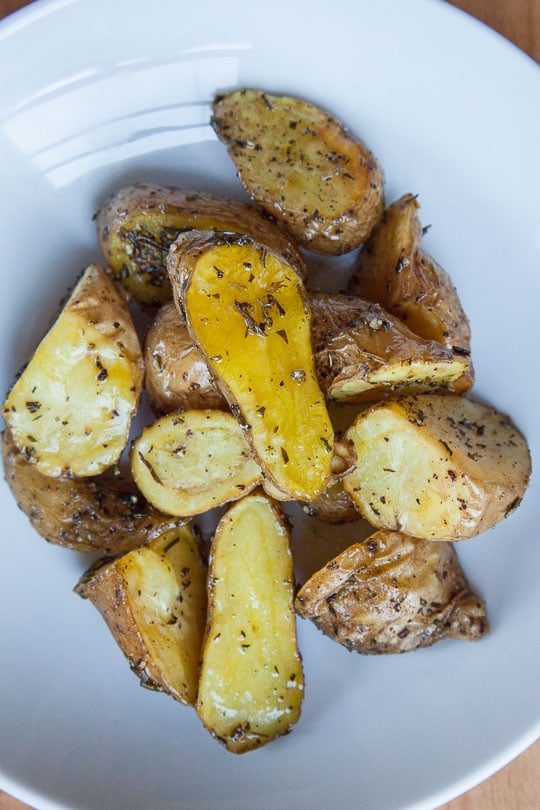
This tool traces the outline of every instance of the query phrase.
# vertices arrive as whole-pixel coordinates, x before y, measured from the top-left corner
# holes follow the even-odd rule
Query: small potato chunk
[[[400,392],[419,393],[448,388],[467,370],[468,361],[445,346],[433,340],[425,340],[414,334],[400,321],[377,304],[354,296],[315,293],[310,296],[312,319],[312,337],[314,356],[319,382],[327,397],[342,402],[361,402],[382,399]]]
[[[287,257],[303,277],[306,273],[305,262],[300,252],[289,236],[270,219],[250,205],[209,194],[194,192],[185,192],[173,187],[141,183],[118,190],[103,203],[96,216],[98,242],[116,279],[122,282],[136,301],[144,305],[159,306],[171,299],[171,289],[166,267],[167,252],[170,246],[180,233],[191,229],[233,231],[248,234]]]
[[[352,500],[344,488],[342,480],[338,480],[330,484],[325,491],[320,496],[310,503],[304,505],[303,509],[309,515],[318,519],[323,522],[331,524],[341,524],[359,521],[362,517]]]
[[[461,356],[468,363],[465,373],[451,383],[450,388],[456,393],[463,393],[473,385],[474,375],[470,355],[471,341],[470,326],[450,277],[420,246],[422,229],[417,213],[419,205],[415,196],[407,193],[387,208],[384,215],[361,250],[349,287],[350,292],[380,304],[388,312],[402,320],[411,331],[428,341],[437,341]]]
[[[333,430],[318,383],[312,356],[309,307],[302,282],[292,266],[277,254],[244,236],[194,232],[180,237],[171,248],[168,263],[175,299],[185,315],[190,334],[207,359],[212,372],[233,410],[241,419],[265,476],[263,486],[281,500],[312,500],[324,490],[332,472]]]
[[[351,650],[367,654],[402,653],[429,646],[444,638],[478,640],[489,631],[485,604],[470,588],[461,568],[454,546],[450,543],[416,539],[398,532],[378,531],[362,542],[352,545],[314,574],[299,591],[295,603],[297,613],[304,618],[309,618],[329,637]]]
[[[419,395],[373,406],[358,416],[345,435],[352,440],[357,454],[356,470],[344,478],[344,487],[364,516],[374,527],[402,531],[418,538],[437,540],[459,540],[472,537],[493,526],[515,509],[524,495],[531,471],[531,460],[526,441],[507,416],[490,407],[458,396]]]
[[[218,525],[211,549],[208,582],[208,619],[205,636],[197,706],[197,711],[206,728],[233,753],[243,753],[261,746],[287,732],[300,716],[304,685],[301,659],[297,645],[293,598],[293,569],[287,527],[275,505],[262,494],[254,493],[231,506]]]
[[[239,498],[256,487],[262,479],[262,473],[242,429],[232,414],[215,410],[195,410],[165,415],[143,430],[143,434],[134,441],[131,453],[131,467],[133,478],[146,499],[163,513],[187,517],[199,514]]]
[[[123,291],[117,287],[103,268],[92,264],[84,273],[56,321],[39,345],[30,361],[10,391],[3,406],[3,412],[15,444],[43,475],[84,477],[96,475],[117,462],[128,440],[132,417],[137,409],[143,382],[142,352]]]
[[[164,413],[169,413],[182,409],[186,410],[207,409],[227,409],[228,405],[213,378],[205,358],[193,343],[186,326],[173,301],[170,301],[159,310],[147,333],[144,345],[145,373],[145,388],[156,411]]]
[[[326,112],[301,99],[273,95],[254,89],[242,89],[214,97],[212,124],[219,138],[227,145],[229,153],[235,163],[241,180],[251,197],[268,212],[282,222],[304,247],[324,254],[337,255],[353,250],[365,240],[383,212],[383,176],[375,157],[365,145],[344,128],[342,124]]]
[[[20,508],[28,517],[33,527],[48,542],[80,552],[100,552],[104,554],[116,554],[128,551],[148,543],[166,530],[182,523],[178,518],[167,517],[153,509],[130,481],[123,477],[108,473],[88,479],[58,478],[43,475],[14,445],[7,429],[2,436],[2,453],[6,480]]]
[[[119,558],[100,562],[86,573],[75,588],[75,592],[91,601],[102,615],[117,643],[144,687],[165,692],[181,703],[192,705],[196,702],[201,649],[206,619],[206,568],[201,559],[197,544],[188,525],[165,532],[143,548],[137,549]]]

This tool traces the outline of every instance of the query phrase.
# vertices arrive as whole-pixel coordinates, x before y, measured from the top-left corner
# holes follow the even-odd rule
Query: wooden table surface
[[[444,805],[437,810],[540,810],[540,740],[493,776],[467,793]],[[506,37],[540,63],[540,0],[451,0],[452,4],[478,18]],[[22,803],[0,790],[0,810],[28,810],[28,805]],[[0,19],[27,4],[30,0],[0,0]]]

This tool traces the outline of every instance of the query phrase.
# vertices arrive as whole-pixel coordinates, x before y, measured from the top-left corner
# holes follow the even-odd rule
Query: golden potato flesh
[[[122,476],[107,472],[89,479],[53,478],[42,474],[14,445],[7,429],[2,436],[2,450],[5,478],[20,508],[28,517],[35,530],[48,542],[81,552],[100,552],[104,554],[117,554],[142,546],[182,521],[177,518],[167,517],[151,507],[131,481]]]
[[[168,413],[181,409],[187,410],[200,409],[227,409],[227,402],[216,385],[205,358],[195,345],[173,301],[170,301],[159,310],[146,335],[144,346],[145,374],[145,388],[155,409],[160,412]]]
[[[320,384],[328,398],[343,402],[361,402],[382,399],[400,392],[417,393],[448,388],[467,370],[468,361],[445,346],[433,340],[425,340],[416,335],[401,322],[377,304],[354,296],[315,293],[310,296],[314,358]]]
[[[201,559],[195,539],[188,525],[165,532],[146,546],[118,558],[100,563],[85,574],[75,589],[79,595],[90,600],[103,616],[111,632],[143,686],[165,692],[184,704],[193,705],[196,700],[201,650],[206,618],[206,568]]]
[[[146,499],[162,512],[170,515],[189,516],[200,514],[230,501],[236,500],[256,487],[262,479],[262,473],[241,427],[232,414],[220,411],[196,410],[165,415],[143,430],[143,434],[134,441],[131,452],[131,467],[133,478]]]
[[[287,528],[276,508],[263,494],[254,493],[233,504],[220,522],[212,544],[209,569],[208,620],[205,636],[197,706],[198,715],[209,731],[232,752],[241,753],[260,747],[288,730],[299,719],[304,687],[301,660],[297,645],[293,604],[294,588],[292,562]]]
[[[301,245],[314,251],[334,255],[345,253],[355,248],[365,240],[383,212],[383,176],[375,158],[368,148],[328,113],[301,99],[273,95],[254,89],[240,89],[214,98],[212,124],[219,138],[226,144],[246,190],[257,203],[284,224]]]
[[[295,605],[298,614],[313,621],[326,635],[351,650],[368,654],[402,653],[429,646],[445,637],[477,641],[489,631],[485,604],[471,589],[461,568],[454,546],[450,543],[417,539],[401,533],[380,530],[362,542],[352,545],[314,574],[303,586],[297,595]]]
[[[42,473],[53,477],[64,476],[86,477],[98,474],[118,460],[128,440],[132,417],[137,409],[143,381],[142,353],[125,297],[103,268],[92,264],[83,275],[56,321],[39,345],[30,361],[10,391],[4,403],[3,412],[15,444]]]
[[[418,538],[438,540],[458,540],[471,537],[493,526],[515,508],[523,497],[530,476],[531,460],[526,441],[507,416],[488,406],[456,396],[421,395],[373,405],[357,417],[345,435],[353,442],[357,457],[356,469],[344,479],[344,487],[366,519],[374,526],[404,532]]]
[[[300,252],[289,236],[267,217],[250,205],[205,193],[183,191],[174,187],[151,184],[138,184],[117,190],[99,209],[96,219],[98,242],[116,279],[122,282],[136,301],[144,305],[159,306],[171,299],[171,289],[166,267],[167,252],[170,246],[180,233],[191,229],[208,230],[235,231],[250,235],[288,258],[302,276],[306,273],[305,262]]]
[[[309,308],[301,279],[284,259],[251,240],[237,235],[194,234],[179,238],[169,253],[169,270],[177,302],[185,314],[190,333],[205,356],[223,392],[242,421],[265,476],[264,485],[283,500],[311,500],[324,490],[332,472],[333,430],[317,380],[311,349]]]

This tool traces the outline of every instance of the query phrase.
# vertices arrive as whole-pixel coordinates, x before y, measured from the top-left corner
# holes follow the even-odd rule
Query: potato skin
[[[144,346],[145,374],[145,388],[155,410],[159,413],[169,413],[182,409],[186,410],[201,409],[228,409],[227,402],[215,382],[205,358],[194,344],[187,328],[173,301],[169,301],[159,310],[146,335]]]
[[[312,619],[318,628],[332,639],[352,650],[365,654],[383,654],[402,653],[429,646],[444,638],[478,640],[488,632],[489,626],[484,601],[471,590],[459,562],[455,549],[451,543],[420,540],[398,532],[378,531],[363,541],[352,545],[317,572],[303,585],[296,597],[295,606],[299,616]]]
[[[207,193],[182,191],[176,187],[145,183],[140,183],[120,189],[110,196],[101,206],[96,215],[98,242],[115,278],[122,282],[137,302],[151,307],[159,306],[170,300],[172,295],[166,265],[167,252],[170,246],[180,233],[191,229],[227,231],[236,231],[249,235],[286,256],[303,277],[306,273],[305,261],[290,237],[270,218],[250,205]]]
[[[251,197],[269,213],[283,223],[301,245],[313,251],[333,255],[343,254],[354,249],[365,240],[383,212],[383,175],[378,163],[369,149],[332,116],[305,100],[269,94],[257,89],[239,89],[214,98],[212,124],[219,138],[227,145],[229,153],[236,165],[240,178]]]

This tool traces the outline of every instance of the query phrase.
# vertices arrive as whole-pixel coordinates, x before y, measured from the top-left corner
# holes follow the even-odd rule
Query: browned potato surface
[[[238,235],[193,232],[180,237],[170,249],[168,265],[177,304],[184,313],[190,333],[204,355],[222,391],[241,420],[264,474],[263,487],[280,500],[312,500],[324,491],[332,473],[333,430],[318,383],[312,356],[309,309],[303,284],[292,266],[277,254],[251,239]]]
[[[133,478],[146,499],[163,513],[187,517],[199,514],[239,498],[253,489],[261,482],[262,473],[241,427],[231,413],[214,410],[192,410],[165,415],[146,428],[133,444],[131,454],[131,467]]]
[[[287,258],[302,276],[306,271],[303,257],[289,236],[278,227],[275,222],[250,205],[210,194],[197,192],[186,192],[177,188],[145,183],[121,188],[105,201],[98,211],[96,219],[98,242],[115,277],[123,283],[137,302],[154,307],[171,299],[171,290],[166,268],[167,253],[170,246],[180,233],[191,229],[229,231],[235,231],[250,235]]]
[[[143,364],[141,347],[131,318],[125,293],[99,265],[91,265],[84,273],[54,324],[42,340],[28,364],[11,389],[4,403],[3,413],[15,445],[40,472],[51,477],[65,476],[84,477],[98,474],[117,462],[128,440],[132,418],[137,409],[143,382]]]
[[[233,753],[243,753],[259,747],[287,732],[300,716],[304,685],[301,659],[297,644],[295,619],[293,607],[294,587],[292,562],[287,527],[275,505],[261,493],[253,493],[232,505],[219,523],[211,548],[208,583],[208,619],[205,636],[197,706],[198,713],[206,728]]]
[[[115,559],[100,562],[86,573],[74,589],[79,595],[90,600],[102,615],[116,641],[143,685],[148,688],[163,691],[184,704],[193,705],[196,700],[202,640],[206,621],[206,568],[201,559],[195,539],[188,525],[166,531],[146,546]]]
[[[526,440],[506,415],[491,407],[454,395],[421,395],[376,404],[359,415],[345,435],[353,442],[357,455],[356,469],[344,479],[344,487],[364,516],[375,527],[401,531],[419,538],[438,540],[459,540],[472,537],[493,526],[515,509],[524,495],[531,472],[531,460]]]
[[[216,385],[205,358],[194,344],[186,326],[173,301],[170,301],[159,310],[147,333],[144,344],[145,376],[145,388],[155,409],[159,412],[168,413],[178,410],[207,409],[227,409],[227,402]]]
[[[397,318],[389,314],[378,304],[364,300],[356,296],[321,293],[310,294],[310,303],[312,318],[312,339],[315,363],[321,388],[329,398],[344,402],[361,402],[382,399],[400,392],[419,393],[448,388],[467,370],[468,361],[445,346],[433,340],[425,340],[414,334]]]
[[[328,486],[326,490],[317,498],[304,506],[304,511],[311,516],[315,517],[324,522],[332,524],[338,524],[354,522],[360,520],[362,516],[352,500],[344,488],[342,480],[337,480]]]
[[[429,646],[444,638],[477,640],[489,631],[485,604],[471,589],[461,568],[454,546],[450,543],[416,539],[398,532],[378,531],[362,542],[352,545],[314,574],[303,586],[296,597],[295,606],[299,616],[311,619],[328,637],[352,650],[366,654],[401,653]]]
[[[314,251],[334,255],[351,251],[366,239],[383,212],[383,178],[381,169],[371,151],[331,115],[304,100],[266,93],[256,89],[243,89],[215,96],[212,123],[219,138],[227,145],[229,153],[235,163],[241,180],[251,197],[269,213],[285,224],[301,245]]]

